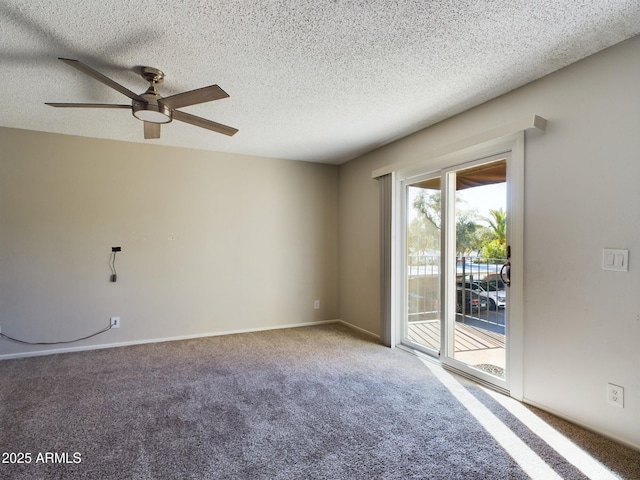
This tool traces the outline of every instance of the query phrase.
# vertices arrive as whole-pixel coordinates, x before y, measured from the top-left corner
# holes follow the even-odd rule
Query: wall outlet
[[[120,328],[120,317],[112,317],[111,316],[110,321],[111,328]]]
[[[620,386],[608,383],[607,386],[607,402],[612,405],[622,408],[624,408],[624,388]]]
[[[320,300],[315,300],[314,303],[314,309],[318,310],[319,308],[320,310]]]

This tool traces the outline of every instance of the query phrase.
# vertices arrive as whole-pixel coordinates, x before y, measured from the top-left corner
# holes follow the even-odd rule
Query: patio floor
[[[486,330],[459,322],[455,323],[455,332],[454,357],[459,360],[471,365],[487,364],[505,368],[506,359],[505,340],[505,335]],[[440,346],[440,319],[409,323],[409,329],[408,336],[411,341],[439,350]]]

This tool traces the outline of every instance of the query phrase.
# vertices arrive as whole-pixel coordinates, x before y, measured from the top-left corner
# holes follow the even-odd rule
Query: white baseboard
[[[586,430],[590,431],[626,446],[637,451],[640,451],[640,444],[635,443],[618,437],[608,432],[601,430],[562,413],[556,411],[546,406],[524,398],[521,402],[530,405],[579,426]]]
[[[378,340],[379,341],[380,340],[380,336],[362,328],[349,323],[339,319],[334,321],[334,323],[339,323],[347,327],[358,331],[374,338]]]
[[[229,331],[211,332],[178,336],[120,342],[114,343],[71,347],[56,349],[40,350],[10,354],[0,355],[0,361],[39,356],[95,350],[153,343],[184,340],[209,337],[273,330],[302,327],[335,323],[341,323],[347,326],[360,330],[365,331],[340,320],[339,319],[283,325],[235,330]]]

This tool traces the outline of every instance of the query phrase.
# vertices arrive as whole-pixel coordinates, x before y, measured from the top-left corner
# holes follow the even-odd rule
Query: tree
[[[489,259],[495,258],[502,259],[506,258],[506,212],[501,208],[497,210],[490,210],[489,212],[492,218],[483,218],[489,225],[493,237],[487,242],[482,244],[482,258]]]
[[[494,239],[488,243],[483,245],[482,250],[482,257],[487,260],[492,259],[506,259],[506,244],[501,243]]]
[[[433,248],[434,239],[437,239],[439,245],[439,233],[441,226],[441,191],[435,191],[429,194],[427,190],[422,190],[413,201],[413,208],[421,214],[409,225],[410,250],[413,245],[415,252],[424,245],[429,245],[425,248]],[[476,212],[460,208],[464,201],[457,197],[456,202],[457,213],[456,218],[456,248],[458,254],[467,254],[479,248],[480,244],[476,233],[478,229]]]
[[[440,238],[441,216],[440,212],[441,198],[440,191],[435,191],[429,194],[427,190],[422,190],[413,201],[413,208],[420,214],[412,220],[408,227],[408,236],[407,240],[409,253],[413,255],[424,255],[427,250],[438,251],[440,248]]]
[[[502,208],[489,210],[490,217],[481,217],[489,226],[479,225],[477,213],[473,210],[463,208],[463,200],[456,198],[456,250],[458,255],[466,255],[479,250],[484,259],[506,259],[506,213]],[[422,190],[413,201],[413,208],[420,213],[410,224],[408,233],[409,249],[411,254],[421,254],[428,249],[438,250],[441,224],[441,191],[434,191]]]
[[[436,191],[430,194],[423,190],[418,194],[413,203],[414,209],[420,212],[424,217],[427,220],[434,225],[437,229],[441,228],[441,191]]]
[[[438,251],[440,243],[440,231],[434,224],[423,216],[419,216],[412,220],[408,227],[407,238],[407,243],[410,255],[424,255],[427,250]]]
[[[468,213],[461,213],[456,216],[456,246],[457,254],[466,255],[477,249],[479,245],[476,233],[478,226],[473,215]]]
[[[501,208],[497,210],[490,210],[489,212],[492,218],[483,218],[488,222],[494,233],[497,240],[501,243],[506,243],[506,212]]]

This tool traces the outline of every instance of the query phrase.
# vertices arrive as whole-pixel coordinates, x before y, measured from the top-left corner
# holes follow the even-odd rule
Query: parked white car
[[[506,290],[504,289],[504,285],[495,281],[490,282],[480,281],[476,281],[472,282],[465,282],[466,288],[471,289],[476,292],[480,297],[486,297],[489,308],[493,310],[506,307]],[[502,287],[502,289],[498,288]]]

